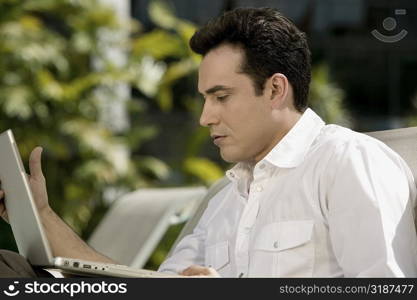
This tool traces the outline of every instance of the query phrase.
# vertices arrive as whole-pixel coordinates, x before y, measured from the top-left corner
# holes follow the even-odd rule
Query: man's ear
[[[279,73],[275,73],[269,78],[268,83],[271,92],[270,93],[270,100],[273,102],[271,103],[273,108],[278,108],[282,106],[287,98],[288,93],[289,89],[289,83],[287,77],[283,74]]]

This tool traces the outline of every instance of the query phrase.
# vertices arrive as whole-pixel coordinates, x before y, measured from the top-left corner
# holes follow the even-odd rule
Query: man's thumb
[[[43,176],[41,164],[41,156],[43,149],[42,147],[36,147],[31,153],[29,159],[29,166],[31,178],[38,179],[42,178]]]

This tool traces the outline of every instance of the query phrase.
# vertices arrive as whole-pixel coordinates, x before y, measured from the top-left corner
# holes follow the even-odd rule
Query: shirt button
[[[245,233],[249,233],[251,231],[251,227],[244,227],[244,231]]]
[[[262,192],[263,191],[263,187],[261,186],[257,186],[256,189],[257,192]]]
[[[261,164],[259,167],[260,169],[264,169],[265,168],[265,164]]]
[[[279,245],[278,241],[275,241],[273,245],[274,248],[278,248],[279,246]]]

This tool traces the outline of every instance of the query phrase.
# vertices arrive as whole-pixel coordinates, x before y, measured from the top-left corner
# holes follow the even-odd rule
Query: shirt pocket
[[[314,224],[313,220],[299,220],[295,221],[286,221],[270,223],[261,228],[255,239],[254,248],[254,258],[253,263],[256,264],[258,260],[261,269],[255,267],[256,273],[267,275],[282,277],[311,277],[314,263],[314,255],[313,230]]]
[[[228,265],[230,261],[229,252],[229,245],[228,241],[222,241],[224,242],[215,243],[217,244],[207,246],[205,250],[205,263],[207,267],[211,267],[218,271],[221,271],[224,267]]]

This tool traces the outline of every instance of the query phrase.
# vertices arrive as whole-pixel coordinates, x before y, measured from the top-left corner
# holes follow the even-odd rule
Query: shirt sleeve
[[[187,235],[179,242],[174,250],[173,254],[162,263],[157,271],[168,273],[176,274],[182,271],[187,268],[191,265],[195,264],[200,265],[204,265],[205,260],[204,257],[204,251],[205,229],[201,221],[200,221],[195,228],[191,234]]]
[[[217,193],[209,202],[207,207],[191,234],[185,236],[176,246],[171,256],[166,259],[159,267],[158,271],[167,273],[176,274],[194,264],[204,266],[205,264],[205,243],[207,236],[207,228],[210,221],[217,212],[221,202],[224,200],[221,193]]]
[[[333,158],[329,163],[328,168],[331,178],[327,178],[329,183],[327,196],[328,214],[328,221],[331,243],[336,257],[346,277],[417,277],[417,241],[414,220],[413,210],[416,193],[414,180],[411,172],[406,164],[398,155],[385,145],[371,138],[358,138],[337,147]]]

